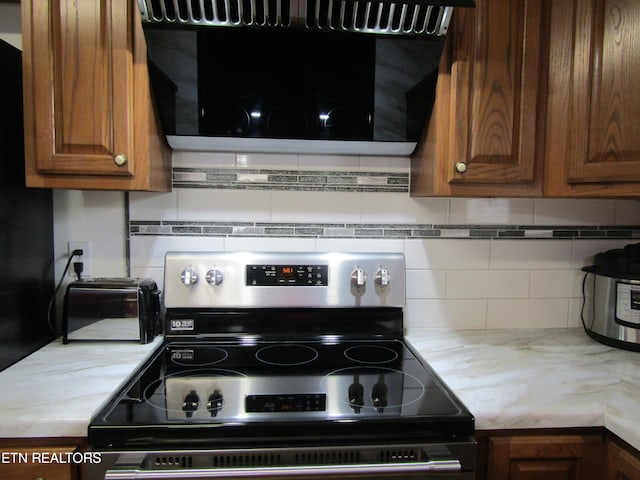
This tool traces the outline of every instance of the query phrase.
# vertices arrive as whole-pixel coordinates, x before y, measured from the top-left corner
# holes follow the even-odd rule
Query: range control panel
[[[339,307],[405,307],[405,262],[403,253],[377,253],[221,252],[168,252],[165,257],[164,300],[166,308],[202,308]]]
[[[246,265],[246,286],[328,286],[328,265],[288,265]]]

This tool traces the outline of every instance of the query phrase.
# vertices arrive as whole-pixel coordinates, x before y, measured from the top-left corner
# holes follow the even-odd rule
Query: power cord
[[[47,319],[50,330],[57,335],[61,335],[62,333],[56,329],[54,324],[52,320],[52,310],[57,294],[59,291],[72,261],[74,257],[80,257],[84,253],[82,249],[77,249],[72,251],[71,255],[69,257],[59,282],[56,287],[49,303],[48,310],[48,317]],[[83,262],[74,262],[74,270],[78,276],[78,279],[81,279],[81,274],[83,270]]]

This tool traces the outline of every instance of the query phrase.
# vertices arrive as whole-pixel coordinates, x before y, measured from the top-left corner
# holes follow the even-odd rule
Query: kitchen
[[[582,267],[591,263],[596,253],[628,244],[638,237],[640,210],[637,200],[527,198],[421,198],[409,196],[410,159],[406,157],[358,157],[354,156],[240,153],[173,153],[173,169],[185,177],[198,178],[210,170],[235,176],[238,183],[200,185],[186,181],[169,193],[131,193],[72,190],[54,190],[56,273],[58,279],[67,260],[68,241],[91,241],[91,273],[107,276],[140,276],[163,280],[163,253],[168,250],[249,251],[377,251],[405,253],[408,269],[405,320],[408,335],[418,343],[434,336],[447,346],[446,331],[465,329],[461,337],[471,345],[493,335],[493,329],[508,329],[515,337],[495,335],[509,345],[527,337],[546,346],[563,338],[584,337],[580,324]],[[246,184],[271,172],[319,173],[331,181],[347,173],[371,188],[365,191],[308,190],[267,185],[248,190]],[[428,360],[445,379],[454,365],[447,367],[446,350],[438,361],[432,353]],[[415,237],[406,230],[424,230],[426,226],[438,226],[441,238]],[[15,4],[1,4],[3,19],[14,17],[13,33],[20,21]],[[522,239],[502,239],[499,231],[525,230]],[[295,226],[312,224],[322,233],[296,233]],[[550,340],[542,331],[548,328],[571,329]],[[211,222],[230,234],[204,233]],[[547,425],[534,422],[509,425],[512,429]],[[385,187],[391,177],[401,184],[396,191]],[[603,425],[592,418],[587,424],[557,425],[561,427]],[[632,365],[635,357],[615,352]],[[526,331],[531,328],[542,329],[539,335]],[[455,392],[465,387],[450,383]]]

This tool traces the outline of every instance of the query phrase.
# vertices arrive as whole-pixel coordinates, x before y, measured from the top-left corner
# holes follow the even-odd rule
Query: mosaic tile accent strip
[[[409,192],[409,174],[398,172],[358,172],[286,170],[246,169],[225,169],[181,168],[175,167],[173,171],[173,187],[178,188],[190,188],[272,190],[325,191],[372,192]]]
[[[294,223],[236,222],[144,221],[130,221],[130,235],[241,237],[288,237],[311,238],[370,238],[417,239],[422,238],[465,239],[565,239],[569,240],[582,239],[640,239],[640,226],[559,226],[465,225],[401,224],[362,224]]]

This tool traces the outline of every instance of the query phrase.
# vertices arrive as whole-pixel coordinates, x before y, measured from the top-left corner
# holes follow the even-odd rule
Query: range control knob
[[[198,282],[199,277],[197,271],[193,267],[189,267],[182,271],[180,278],[183,284],[188,287],[194,285]]]
[[[364,405],[364,389],[363,385],[359,381],[359,375],[355,375],[353,383],[349,386],[348,393],[348,398],[349,406],[353,409],[354,413],[359,414],[361,411],[361,409]]]
[[[208,284],[215,286],[220,285],[223,281],[224,278],[223,273],[220,269],[216,268],[211,268],[213,269],[208,270],[205,277]]]
[[[182,405],[182,409],[185,413],[187,418],[191,418],[198,409],[200,401],[198,396],[196,392],[192,389],[187,395],[184,400]]]
[[[207,409],[212,417],[215,417],[220,410],[222,409],[224,401],[223,400],[223,396],[220,391],[216,389],[209,397],[207,404]]]
[[[384,376],[381,374],[379,377],[378,383],[375,384],[372,389],[372,405],[376,408],[379,413],[383,413],[385,408],[388,404],[387,396],[388,388],[384,380]]]
[[[353,285],[357,287],[361,287],[365,286],[367,280],[367,276],[363,269],[359,268],[361,267],[356,267],[356,269],[352,272],[351,277],[351,281]]]
[[[375,284],[381,287],[385,287],[389,285],[391,280],[391,276],[388,270],[384,267],[380,267],[376,273],[374,279]]]

